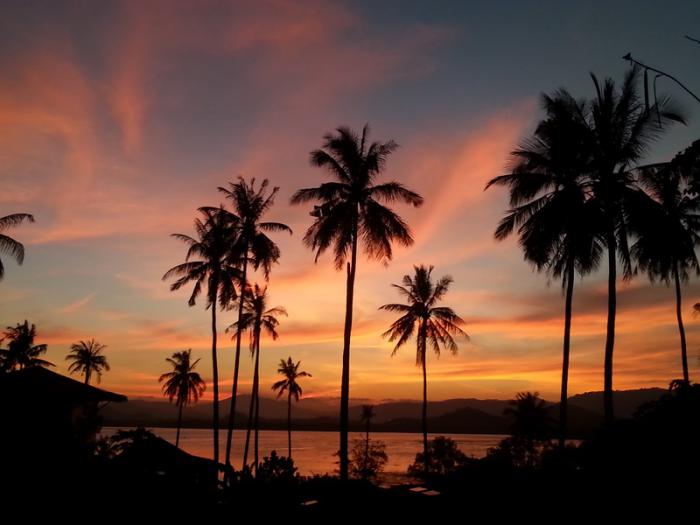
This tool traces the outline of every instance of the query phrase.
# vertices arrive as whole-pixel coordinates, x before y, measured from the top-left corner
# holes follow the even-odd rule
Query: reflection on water
[[[335,453],[339,447],[339,436],[337,432],[306,431],[297,431],[292,434],[292,455],[301,475],[308,475],[332,473],[337,469]],[[370,438],[385,441],[389,461],[385,470],[389,472],[405,473],[409,465],[414,461],[416,453],[422,450],[422,438],[421,434],[405,433],[372,433]],[[460,449],[468,456],[483,457],[488,448],[495,446],[505,435],[457,434],[445,434],[457,442]],[[185,451],[198,456],[212,457],[212,431],[208,429],[186,429],[181,430],[180,445]],[[287,455],[287,431],[264,430],[260,432],[260,458],[275,450],[281,455]],[[245,430],[235,430],[232,454],[234,467],[240,468],[245,437]],[[173,443],[175,442],[176,430],[171,428],[150,428],[155,434]],[[225,451],[225,440],[226,434],[225,429],[221,434],[221,452]],[[116,432],[116,428],[104,427],[102,434],[109,435]],[[364,438],[364,433],[350,433],[350,440]],[[437,436],[430,433],[429,438]]]

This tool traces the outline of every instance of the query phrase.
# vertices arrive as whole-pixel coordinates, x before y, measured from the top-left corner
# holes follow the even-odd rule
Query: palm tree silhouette
[[[606,424],[611,424],[614,418],[613,399],[613,359],[615,335],[617,268],[618,257],[622,265],[624,279],[633,275],[628,239],[630,204],[637,201],[640,190],[636,185],[633,168],[642,158],[651,143],[661,135],[670,122],[684,122],[683,116],[672,107],[668,98],[661,97],[656,104],[648,108],[638,95],[637,87],[638,68],[628,71],[619,89],[611,78],[601,83],[595,75],[591,75],[596,92],[589,109],[582,117],[590,131],[591,153],[590,161],[592,204],[599,212],[603,220],[601,238],[608,253],[608,310],[604,365],[604,407]]]
[[[261,268],[267,280],[272,266],[280,258],[280,249],[266,234],[272,232],[292,232],[288,226],[283,223],[262,221],[263,217],[271,208],[279,188],[275,187],[269,190],[269,181],[265,178],[257,189],[253,178],[249,183],[240,176],[237,183],[229,183],[229,188],[218,188],[232,204],[234,212],[228,212],[237,224],[237,236],[230,248],[231,263],[241,267],[240,290],[245,290],[248,285],[248,263],[256,270]],[[236,333],[236,344],[231,401],[228,422],[225,460],[228,472],[230,468],[230,456],[235,420],[242,330]],[[245,294],[241,293],[239,299],[237,323],[241,324],[244,312]]]
[[[383,335],[391,342],[397,341],[391,356],[396,354],[399,348],[411,339],[415,332],[417,345],[416,364],[422,368],[423,383],[422,427],[424,451],[424,460],[426,471],[429,466],[427,428],[427,383],[426,360],[428,341],[438,358],[443,347],[456,355],[458,348],[453,336],[469,337],[459,326],[465,323],[451,308],[438,305],[447,292],[452,281],[452,277],[444,276],[434,283],[431,278],[433,266],[414,266],[414,276],[404,275],[401,285],[392,285],[407,300],[407,304],[385,304],[379,309],[402,314]]]
[[[109,371],[110,367],[105,356],[101,355],[106,346],[99,343],[94,338],[88,341],[82,340],[75,344],[71,345],[70,353],[66,356],[66,360],[71,362],[67,370],[72,374],[76,372],[85,375],[85,385],[89,384],[91,376],[93,372],[97,375],[98,383],[101,381],[102,371]]]
[[[173,353],[171,358],[166,358],[166,360],[172,367],[172,371],[162,374],[159,378],[159,382],[164,382],[162,389],[164,396],[168,397],[170,402],[174,400],[178,408],[178,417],[176,437],[176,447],[179,447],[179,443],[182,420],[183,407],[193,402],[196,403],[206,389],[206,385],[198,373],[193,371],[200,360],[198,359],[191,363],[191,349]]]
[[[639,183],[646,192],[637,203],[637,213],[633,214],[631,228],[637,237],[632,249],[632,254],[638,262],[641,269],[646,272],[652,282],[657,279],[669,284],[673,281],[675,286],[676,314],[680,339],[683,380],[689,384],[686,337],[682,316],[681,282],[687,282],[691,271],[700,274],[700,265],[694,248],[700,240],[700,194],[690,190],[689,184],[692,180],[684,162],[683,154],[679,154],[670,162],[640,170]]]
[[[288,402],[288,415],[287,419],[288,427],[288,457],[292,458],[291,418],[292,396],[298,402],[301,395],[303,394],[301,386],[297,382],[300,377],[311,377],[311,374],[304,371],[299,372],[300,361],[295,364],[290,356],[286,361],[281,358],[277,372],[285,378],[277,382],[272,385],[272,391],[278,391],[278,399],[285,392],[287,392]]]
[[[508,186],[511,208],[500,222],[495,233],[497,239],[501,241],[517,231],[525,259],[534,265],[536,271],[546,271],[552,278],[561,279],[565,295],[565,312],[560,409],[559,446],[564,447],[566,435],[573,290],[576,272],[582,276],[592,271],[598,266],[603,247],[597,236],[599,216],[587,200],[586,176],[590,157],[590,143],[587,130],[578,116],[585,112],[585,102],[576,100],[565,90],[560,90],[551,95],[542,95],[542,104],[546,117],[538,125],[532,137],[522,143],[521,147],[512,153],[513,162],[507,174],[496,177],[487,184],[487,189],[493,185]]]
[[[0,344],[8,340],[7,349],[0,349],[0,371],[7,372],[37,366],[55,366],[54,364],[38,357],[47,351],[47,344],[34,345],[34,340],[36,336],[36,328],[34,324],[30,325],[26,319],[24,323],[18,324],[14,327],[7,327],[0,340]]]
[[[387,263],[392,257],[392,243],[397,242],[406,247],[414,242],[408,226],[395,212],[381,203],[405,202],[416,207],[423,203],[422,197],[397,182],[375,184],[376,178],[384,170],[388,157],[399,146],[393,141],[368,143],[369,128],[366,124],[360,137],[347,127],[338,127],[335,134],[325,134],[323,147],[311,152],[310,161],[313,166],[326,169],[334,180],[313,188],[301,189],[292,196],[291,203],[298,204],[314,201],[319,203],[311,214],[316,219],[305,235],[304,241],[307,246],[316,252],[316,260],[328,249],[333,247],[335,266],[339,271],[347,262],[346,306],[343,341],[340,416],[340,476],[344,481],[348,477],[349,372],[355,276],[357,268],[357,250],[360,243],[369,257]]]
[[[509,429],[515,439],[523,442],[527,457],[527,465],[532,468],[536,454],[536,443],[549,440],[551,420],[547,410],[546,402],[540,398],[538,392],[518,392],[514,400],[509,401],[509,406],[504,410],[503,414],[512,418],[512,422]]]
[[[3,233],[8,229],[19,226],[23,221],[35,222],[33,215],[24,213],[18,213],[0,217],[0,254],[10,255],[20,266],[23,262],[25,254],[24,246],[13,238]],[[1,258],[0,261],[0,281],[4,276],[4,266]]]
[[[255,435],[254,440],[254,466],[256,475],[259,459],[259,369],[261,332],[266,332],[275,341],[278,337],[277,328],[280,324],[276,316],[287,316],[286,310],[282,307],[267,308],[267,288],[255,284],[253,288],[249,287],[245,290],[244,301],[244,312],[239,321],[231,325],[227,330],[235,330],[236,334],[234,337],[239,338],[241,333],[245,331],[250,331],[250,345],[251,355],[254,359],[254,371],[248,422],[243,461],[243,469],[247,465],[251,428],[254,428]]]
[[[194,223],[196,238],[181,234],[173,234],[172,236],[186,243],[188,248],[185,262],[172,268],[163,276],[163,280],[176,278],[170,289],[175,291],[190,283],[195,283],[188,302],[189,306],[194,306],[199,295],[206,287],[206,309],[211,308],[213,391],[213,438],[214,460],[218,466],[219,460],[219,402],[216,313],[218,301],[221,308],[227,307],[236,297],[235,282],[240,279],[240,272],[230,260],[230,248],[236,237],[236,221],[221,208],[200,208],[201,218],[196,218]]]
[[[361,422],[365,422],[366,425],[365,430],[366,434],[365,441],[365,464],[368,464],[369,460],[369,450],[370,440],[369,436],[370,432],[370,422],[376,415],[374,410],[375,406],[371,404],[362,405]]]

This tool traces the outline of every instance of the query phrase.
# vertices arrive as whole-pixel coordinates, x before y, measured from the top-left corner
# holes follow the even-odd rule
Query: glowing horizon
[[[494,242],[493,231],[508,202],[502,189],[483,191],[485,182],[502,171],[514,146],[531,131],[538,118],[537,95],[565,86],[581,97],[593,93],[587,71],[619,79],[626,66],[619,57],[629,50],[652,63],[669,65],[690,85],[700,86],[693,47],[681,39],[668,39],[668,28],[693,19],[691,12],[637,13],[620,4],[605,22],[594,16],[596,6],[561,7],[569,12],[560,28],[525,5],[477,8],[412,5],[410,9],[389,3],[375,11],[369,4],[283,1],[185,4],[112,2],[91,7],[77,2],[39,7],[17,3],[0,23],[0,62],[6,74],[0,80],[0,213],[33,212],[38,222],[8,232],[28,250],[22,268],[5,256],[6,276],[0,284],[1,328],[27,319],[38,326],[37,342],[50,345],[46,358],[67,374],[64,358],[71,343],[94,337],[103,344],[112,369],[98,386],[131,396],[161,396],[157,380],[172,352],[192,348],[204,378],[211,381],[209,316],[201,304],[187,308],[187,290],[172,294],[160,276],[184,258],[184,248],[170,233],[190,233],[196,207],[223,202],[216,189],[239,176],[268,179],[281,190],[268,218],[291,225],[294,235],[275,235],[283,254],[269,282],[270,304],[287,307],[278,342],[262,341],[262,393],[267,396],[279,359],[290,355],[314,376],[302,384],[309,397],[339,395],[345,284],[343,272],[336,272],[328,255],[314,265],[313,254],[301,244],[310,206],[289,206],[289,196],[299,188],[317,185],[326,175],[308,164],[308,152],[320,146],[324,134],[343,124],[358,129],[369,121],[374,139],[395,139],[402,147],[390,158],[383,180],[398,180],[425,197],[423,208],[395,207],[413,229],[415,246],[397,250],[388,267],[360,258],[356,288],[350,398],[419,399],[421,378],[410,344],[391,357],[391,345],[380,337],[393,318],[377,307],[399,299],[390,287],[416,264],[434,264],[436,276],[451,274],[455,281],[445,300],[466,320],[471,342],[462,342],[458,356],[428,357],[430,400],[464,397],[507,398],[522,390],[536,390],[549,400],[558,399],[564,303],[559,284],[534,273],[523,260],[515,239]],[[640,276],[619,287],[614,389],[665,386],[680,375],[680,354],[672,290]],[[602,389],[606,297],[604,266],[575,287],[570,394]],[[700,283],[693,278],[684,291],[691,379],[700,374],[700,320],[691,318],[691,306],[700,295]],[[653,148],[649,159],[667,159],[699,136],[700,126],[691,113],[691,125],[673,131]],[[221,396],[229,396],[233,344],[223,329],[233,322],[233,313],[223,313],[219,323]],[[559,46],[555,49],[529,36],[539,31],[518,26],[523,15]],[[250,385],[250,361],[242,358],[242,391]],[[682,94],[664,86],[686,109],[694,109]],[[505,40],[522,42],[519,50],[503,48]],[[619,29],[620,19],[637,30]],[[596,26],[595,42],[584,38]]]

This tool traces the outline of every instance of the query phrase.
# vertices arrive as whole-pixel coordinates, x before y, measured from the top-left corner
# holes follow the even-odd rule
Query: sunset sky
[[[322,136],[342,124],[358,129],[369,121],[374,139],[395,139],[401,146],[388,163],[385,179],[397,179],[426,197],[423,208],[396,207],[413,229],[416,244],[399,250],[389,266],[359,260],[351,366],[351,398],[419,398],[421,381],[412,344],[391,358],[391,345],[380,337],[394,317],[376,307],[400,299],[389,287],[419,263],[436,265],[435,275],[451,274],[455,282],[445,301],[466,320],[471,341],[461,343],[458,356],[429,357],[429,398],[508,397],[521,390],[538,390],[545,398],[556,399],[560,379],[563,300],[560,285],[532,272],[513,240],[494,242],[493,231],[508,202],[503,189],[482,191],[487,180],[503,172],[510,152],[539,119],[538,94],[564,86],[579,96],[593,95],[589,72],[620,79],[628,66],[620,57],[626,53],[675,75],[700,92],[700,47],[682,36],[699,32],[700,10],[696,2],[493,2],[373,2],[278,1],[224,2],[42,2],[4,1],[0,29],[0,215],[29,211],[37,220],[10,232],[28,252],[22,268],[5,256],[6,276],[0,284],[0,323],[5,327],[27,319],[38,326],[37,343],[49,343],[48,359],[63,373],[69,344],[93,337],[104,343],[112,371],[103,376],[102,387],[132,396],[157,396],[166,356],[191,347],[205,378],[211,379],[209,315],[202,305],[187,307],[188,292],[171,293],[161,275],[184,258],[183,244],[169,237],[172,232],[191,233],[196,207],[223,202],[215,188],[238,176],[268,178],[281,190],[268,219],[289,223],[295,234],[276,234],[283,256],[270,277],[270,303],[287,307],[278,342],[263,340],[261,359],[263,393],[274,380],[279,359],[290,355],[314,376],[303,383],[307,395],[338,396],[345,287],[343,272],[335,272],[330,256],[315,261],[300,239],[310,223],[309,206],[290,207],[288,198],[297,189],[321,183],[326,174],[309,165],[308,153],[321,145]],[[620,288],[614,388],[665,386],[682,372],[672,290],[640,276]],[[606,292],[604,267],[575,288],[570,392],[602,390]],[[648,160],[665,160],[700,136],[700,106],[671,83],[661,81],[659,86],[683,105],[690,115],[690,125],[671,131],[653,150]],[[700,299],[697,278],[684,289],[692,377],[700,373],[700,318],[691,317],[692,304]],[[235,319],[232,311],[220,316],[222,387],[231,388],[232,341],[222,330]],[[242,377],[246,391],[251,369],[246,347]]]

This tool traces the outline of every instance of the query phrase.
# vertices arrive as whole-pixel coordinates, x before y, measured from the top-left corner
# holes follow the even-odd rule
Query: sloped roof
[[[16,399],[43,399],[50,402],[54,401],[72,403],[96,402],[103,401],[122,402],[127,401],[127,396],[107,391],[75,380],[42,367],[37,366],[0,375],[0,402],[6,402]]]

